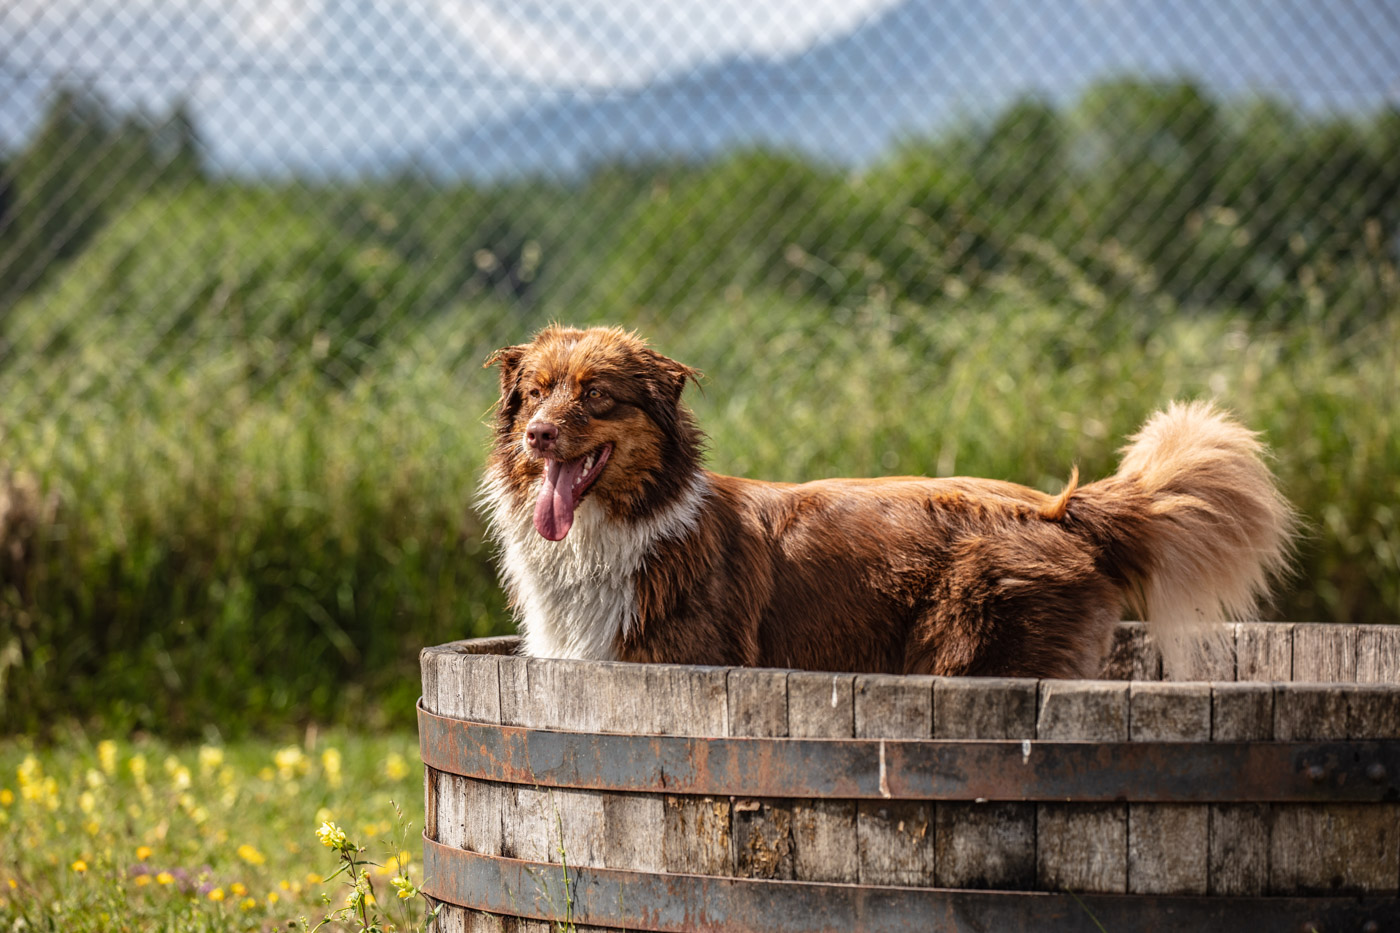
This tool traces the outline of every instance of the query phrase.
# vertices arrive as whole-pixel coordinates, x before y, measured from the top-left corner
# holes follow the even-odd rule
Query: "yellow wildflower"
[[[412,897],[417,893],[417,889],[407,877],[401,875],[393,878],[390,883],[396,890],[398,899],[408,899]]]
[[[139,887],[143,887],[149,885],[153,879],[149,874],[141,874],[134,877],[134,883]]]
[[[254,898],[246,897],[240,902],[240,909],[244,911],[249,911],[255,909],[257,906],[257,902]]]
[[[97,746],[97,753],[99,765],[104,773],[110,776],[115,776],[117,765],[117,746],[115,741],[108,739],[99,742]]]
[[[9,788],[0,789],[0,806],[8,807],[12,805],[15,798],[13,793]]]
[[[143,754],[135,754],[128,761],[128,768],[131,774],[138,784],[145,784],[147,769],[147,763]]]
[[[309,872],[305,877],[305,883],[308,885],[316,885],[322,883],[324,879],[322,876],[314,872]]]
[[[216,746],[204,745],[198,750],[198,758],[201,774],[207,777],[217,770],[222,766],[224,758],[223,750]]]
[[[225,899],[225,891],[220,887],[216,887],[209,891],[207,895],[208,899],[213,901],[220,902]]]
[[[96,796],[90,791],[85,791],[80,794],[78,802],[80,810],[85,814],[91,814],[94,810],[96,806]]]
[[[283,891],[291,891],[291,883],[285,879],[280,881],[279,882],[279,888]]]
[[[275,905],[280,899],[278,892],[272,891],[267,894],[266,899],[266,903],[270,906]]]
[[[235,882],[230,885],[230,893],[236,896],[241,896],[247,894],[247,888],[240,882]]]
[[[191,773],[187,767],[180,764],[171,774],[174,785],[177,790],[187,790],[192,784]]]
[[[284,781],[292,781],[296,776],[306,774],[309,769],[309,763],[300,748],[296,746],[287,746],[274,753],[274,761],[280,778]]]
[[[143,845],[137,847],[135,854],[137,859],[140,861],[144,861],[150,858],[154,852],[149,846]]]
[[[319,822],[325,822],[333,820],[333,812],[328,808],[323,806],[318,809],[315,815],[315,820]]]
[[[249,864],[254,865],[261,865],[265,863],[266,857],[258,849],[251,845],[245,843],[238,847],[237,852],[239,857]]]
[[[82,828],[89,836],[95,836],[100,832],[101,826],[100,822],[95,819],[90,819],[84,823]]]
[[[88,864],[82,859],[78,859],[71,864],[71,869],[75,872],[80,873],[84,873],[88,871]]]
[[[339,787],[342,782],[342,757],[340,751],[333,747],[328,747],[323,752],[321,757],[322,765],[327,781],[332,788]]]
[[[400,754],[395,752],[389,754],[384,762],[384,772],[389,779],[397,781],[405,778],[408,774],[408,768],[404,759]]]
[[[265,782],[269,782],[273,780],[275,776],[275,773],[271,767],[265,766],[258,772],[259,779]]]
[[[324,846],[334,849],[341,849],[347,846],[348,840],[345,832],[334,823],[326,820],[317,831],[318,838]]]
[[[94,769],[87,769],[85,776],[85,783],[91,789],[95,790],[106,783],[102,773]]]
[[[156,882],[161,885],[171,885],[174,881],[174,877],[169,871],[162,871],[156,875]]]

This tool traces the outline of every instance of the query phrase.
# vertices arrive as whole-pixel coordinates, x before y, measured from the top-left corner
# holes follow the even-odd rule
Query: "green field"
[[[421,882],[422,778],[415,737],[400,732],[373,738],[340,729],[282,744],[263,741],[175,746],[155,739],[97,741],[70,734],[57,746],[37,749],[25,741],[0,740],[0,927],[9,930],[119,931],[222,931],[311,929],[330,912],[343,910],[351,891],[344,875],[334,877],[339,859],[318,840],[317,827],[331,821],[365,850],[358,857],[369,874],[367,911],[402,931],[416,929],[426,910],[421,897],[398,898],[405,882]],[[330,929],[362,929],[362,924],[332,923]]]

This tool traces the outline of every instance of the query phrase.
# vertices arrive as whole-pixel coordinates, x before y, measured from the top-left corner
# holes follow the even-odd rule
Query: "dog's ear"
[[[648,348],[642,351],[648,371],[645,375],[658,399],[673,408],[679,405],[680,399],[687,382],[694,381],[698,387],[702,373],[698,370],[664,356]]]
[[[499,363],[500,373],[501,397],[506,398],[512,390],[516,381],[520,365],[526,351],[526,346],[507,346],[494,351],[483,364],[483,369]]]

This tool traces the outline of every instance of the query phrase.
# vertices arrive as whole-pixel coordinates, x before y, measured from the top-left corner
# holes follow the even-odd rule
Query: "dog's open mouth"
[[[581,457],[566,461],[550,458],[545,461],[545,474],[534,512],[534,527],[540,535],[551,541],[559,541],[566,537],[572,525],[576,508],[584,495],[602,472],[612,451],[612,444],[608,443]]]

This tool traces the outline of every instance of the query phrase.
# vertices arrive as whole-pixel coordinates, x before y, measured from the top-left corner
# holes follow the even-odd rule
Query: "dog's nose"
[[[527,428],[527,442],[529,447],[541,453],[546,453],[554,447],[559,435],[559,429],[554,423],[543,421],[537,421],[530,424]]]

